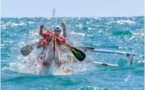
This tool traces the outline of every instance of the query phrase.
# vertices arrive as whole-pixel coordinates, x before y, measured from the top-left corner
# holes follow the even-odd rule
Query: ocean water
[[[94,18],[96,17],[86,18],[82,17],[76,18],[69,17],[59,18],[41,18],[43,17],[37,18],[1,18],[1,40],[2,38],[1,45],[1,89],[4,90],[64,90],[144,90],[144,19],[143,15],[138,17],[110,17]],[[133,65],[127,65],[127,60],[128,58],[124,55],[112,54],[92,52],[86,52],[87,58],[83,61],[92,61],[103,62],[120,65],[116,67],[110,66],[104,66],[100,65],[83,63],[84,64],[73,64],[71,69],[75,72],[71,74],[64,74],[60,73],[52,74],[39,74],[35,72],[38,68],[32,68],[31,66],[27,66],[23,63],[28,59],[20,54],[20,49],[25,45],[37,42],[41,38],[39,35],[39,28],[42,23],[45,27],[53,29],[55,25],[60,25],[62,21],[66,23],[67,39],[71,45],[76,46],[93,47],[97,49],[118,51],[131,52],[135,53],[135,57],[133,59]],[[39,53],[42,49],[37,50]],[[38,56],[34,54],[33,56]]]

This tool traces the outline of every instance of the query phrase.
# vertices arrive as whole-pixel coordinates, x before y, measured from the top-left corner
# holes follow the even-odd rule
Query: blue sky
[[[1,0],[1,17],[52,17],[52,12],[54,7],[55,8],[57,17],[111,17],[136,16],[143,16],[144,14],[144,0]]]

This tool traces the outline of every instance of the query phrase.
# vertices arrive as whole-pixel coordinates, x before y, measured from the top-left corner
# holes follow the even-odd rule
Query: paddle
[[[23,56],[27,56],[33,51],[36,46],[37,44],[38,45],[37,47],[38,49],[39,48],[41,47],[38,47],[39,45],[38,44],[39,44],[41,43],[37,42],[33,44],[26,45],[20,49],[21,53]],[[91,50],[95,49],[91,47],[80,47],[74,46],[77,48],[81,49],[81,50],[86,52],[88,49]],[[64,48],[63,51],[67,52],[68,51],[67,48]]]
[[[76,48],[69,45],[65,43],[64,44],[68,47],[69,47],[74,55],[79,61],[83,61],[85,59],[86,55],[85,53],[81,51]],[[53,33],[46,28],[44,27],[45,30],[51,34],[54,35]],[[60,39],[56,36],[55,36],[58,40],[63,41]]]
[[[73,46],[79,49],[84,52],[87,52],[89,50],[94,50],[94,48],[90,47],[83,47]],[[70,50],[67,49],[69,48],[63,48],[62,51],[66,52],[66,53],[70,51]]]
[[[37,42],[36,43],[28,45],[25,46],[20,49],[21,52],[23,56],[28,56],[33,50],[36,46],[37,44],[37,48],[40,48],[40,45],[39,44],[41,43]]]

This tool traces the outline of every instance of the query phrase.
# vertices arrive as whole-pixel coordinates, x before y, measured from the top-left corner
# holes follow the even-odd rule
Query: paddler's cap
[[[61,27],[60,26],[56,26],[54,29],[54,30],[58,30],[61,31]]]

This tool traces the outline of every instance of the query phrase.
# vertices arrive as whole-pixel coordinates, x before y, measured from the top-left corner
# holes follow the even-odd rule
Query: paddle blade
[[[72,47],[70,48],[75,57],[80,61],[82,61],[86,58],[86,54],[83,52],[74,47]]]
[[[27,45],[21,48],[21,50],[20,50],[23,56],[27,56],[32,52],[35,47],[40,48],[41,47],[41,43],[39,42],[34,43],[29,45]]]
[[[33,50],[28,49],[30,48],[28,45],[23,47],[22,46],[21,50],[20,50],[23,56],[28,56],[31,52]]]

